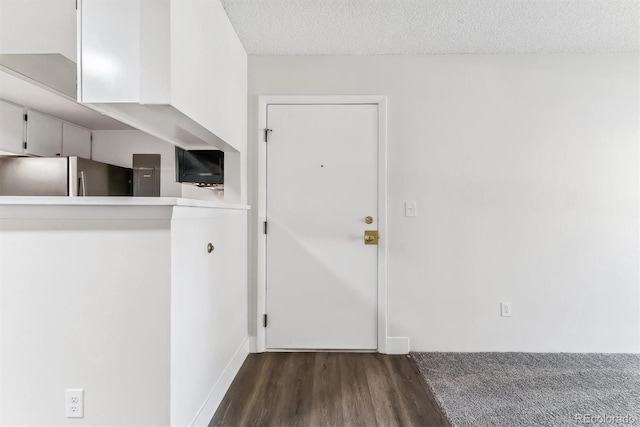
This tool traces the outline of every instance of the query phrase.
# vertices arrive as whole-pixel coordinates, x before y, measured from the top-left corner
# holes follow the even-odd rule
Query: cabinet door
[[[188,425],[199,405],[210,393],[210,384],[222,376],[228,361],[233,359],[236,352],[246,338],[248,329],[247,278],[247,211],[220,209],[199,209],[174,207],[174,218],[171,223],[171,394],[183,398],[185,402],[195,402],[189,407],[185,405],[175,405],[171,407],[172,425]],[[207,248],[208,242],[215,246],[210,253]],[[206,216],[209,218],[195,218],[195,216]]]
[[[27,146],[26,153],[43,157],[61,156],[62,152],[62,121],[44,115],[33,111],[28,111],[27,132]]]
[[[19,154],[23,154],[24,130],[24,120],[23,116],[24,112],[23,108],[0,100],[0,151]]]
[[[63,123],[62,128],[62,156],[78,156],[89,160],[91,156],[91,131],[67,123]]]
[[[166,46],[158,46],[158,50],[141,56],[141,34],[150,41],[155,40],[155,34],[142,34],[142,28],[157,28],[153,15],[142,19],[140,12],[148,7],[143,4],[147,3],[153,8],[164,9],[167,2],[154,1],[150,2],[101,0],[83,1],[80,13],[81,22],[79,35],[81,39],[79,56],[81,77],[78,92],[80,102],[133,103],[140,102],[140,85],[142,78],[140,74],[140,64],[161,53],[161,49],[168,48],[169,38],[168,30],[164,39],[161,34],[159,40],[166,40]],[[159,22],[165,22],[162,18]],[[151,74],[155,74],[155,68]]]

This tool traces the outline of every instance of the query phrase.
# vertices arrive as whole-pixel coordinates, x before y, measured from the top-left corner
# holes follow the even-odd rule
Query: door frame
[[[387,218],[387,97],[382,95],[339,96],[259,96],[257,141],[258,147],[258,191],[257,222],[255,226],[257,241],[257,266],[256,319],[257,334],[255,345],[255,352],[266,352],[266,333],[263,323],[263,316],[266,312],[266,236],[263,231],[263,223],[266,219],[266,202],[267,190],[266,181],[267,173],[265,136],[267,125],[267,105],[323,105],[332,104],[343,105],[358,104],[378,105],[378,227],[380,238],[378,246],[377,305],[377,349],[379,353],[387,353],[387,243],[388,239]]]

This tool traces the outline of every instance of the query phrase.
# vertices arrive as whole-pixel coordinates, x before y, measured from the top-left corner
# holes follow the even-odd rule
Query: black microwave
[[[176,181],[184,183],[193,183],[202,186],[208,186],[224,183],[224,152],[220,150],[185,150],[176,146],[175,159],[176,157]]]

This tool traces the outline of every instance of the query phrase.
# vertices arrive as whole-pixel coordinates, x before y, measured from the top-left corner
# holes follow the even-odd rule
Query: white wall
[[[207,425],[249,351],[247,314],[247,211],[243,209],[215,209],[162,206],[0,206],[0,425],[154,425]],[[68,387],[85,389],[85,412],[83,419],[66,419],[65,414],[65,391]],[[206,252],[209,241],[216,247],[212,253]]]
[[[0,227],[0,425],[167,425],[169,421],[170,337],[170,234],[168,221],[149,218],[128,220],[120,218],[97,220],[82,216],[89,208],[72,209],[65,214],[69,219],[44,219],[36,221],[26,217],[43,209],[49,209],[43,217],[56,217],[51,208],[30,207],[20,214],[21,220],[1,219]],[[83,419],[65,419],[65,392],[66,388],[83,388],[85,392],[85,415]]]
[[[229,174],[227,182],[231,188],[238,189],[239,196],[236,200],[240,203],[246,203],[247,197],[246,163],[247,129],[247,55],[219,0],[171,0],[171,104],[206,128],[211,130],[228,144],[235,148],[239,153],[230,153],[229,160],[235,162],[240,172]]]
[[[640,324],[638,178],[639,107],[638,54],[602,54],[598,55],[504,55],[360,56],[250,57],[249,68],[251,202],[257,206],[257,95],[375,94],[388,95],[389,229],[388,336],[409,336],[413,351],[515,351],[640,352]],[[404,201],[417,201],[418,218],[404,218]],[[499,318],[499,301],[512,301],[513,318]]]
[[[76,62],[76,17],[75,0],[0,0],[0,54],[26,54],[59,53]]]
[[[221,138],[242,153],[246,147],[247,69],[247,55],[219,0],[171,0],[171,103],[178,109],[205,127],[212,130]]]
[[[175,163],[175,146],[145,133],[134,130],[130,131],[93,131],[92,154],[92,159],[124,167],[132,168],[133,154],[161,154],[161,197],[183,197],[202,200],[224,201],[224,192],[210,189],[199,188],[191,184],[181,184],[176,182]]]

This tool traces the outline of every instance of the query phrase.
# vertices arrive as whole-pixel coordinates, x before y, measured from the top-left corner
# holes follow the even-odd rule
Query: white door
[[[372,350],[377,348],[377,245],[365,245],[364,230],[377,230],[378,214],[378,105],[268,105],[267,110],[267,126],[270,130],[267,145],[267,196],[266,301],[268,320],[266,331],[266,349],[347,349]],[[369,215],[373,221],[370,225],[365,220]]]

